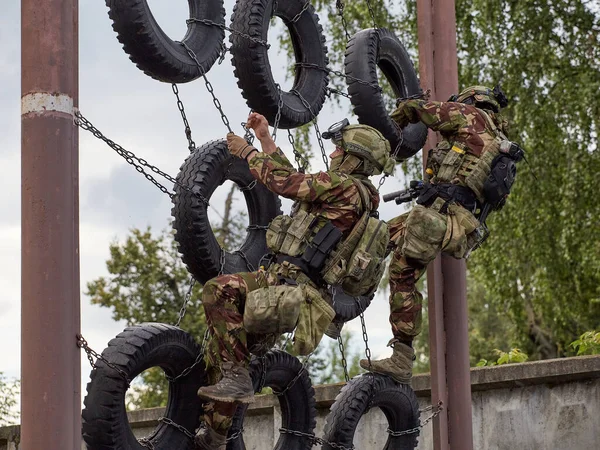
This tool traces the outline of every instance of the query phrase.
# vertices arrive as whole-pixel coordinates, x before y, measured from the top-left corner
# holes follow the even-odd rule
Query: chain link
[[[157,420],[170,426],[172,426],[184,434],[189,438],[193,440],[194,440],[194,434],[192,433],[184,427],[178,424],[170,419],[166,417],[162,417]]]
[[[249,272],[254,272],[255,270],[254,266],[252,264],[249,260],[247,256],[240,250],[236,250],[236,251],[232,253],[240,255],[246,264],[247,268]]]
[[[370,0],[366,0],[367,5],[373,22],[373,26],[376,30],[378,27],[374,10],[371,4]]]
[[[214,89],[212,85],[209,81],[196,56],[192,49],[184,42],[180,42],[188,54],[194,61],[200,70],[201,73],[208,91],[212,97],[213,103],[221,115],[221,119],[224,124],[229,132],[233,132],[230,125],[229,121],[227,117],[223,111],[222,106],[219,100],[214,93]],[[191,20],[201,20],[199,19],[188,19]],[[207,21],[214,23],[212,24],[219,25],[211,21]]]
[[[270,227],[267,225],[249,225],[246,229],[247,231],[254,230],[266,230]]]
[[[297,67],[310,68],[314,69],[321,70],[329,74],[333,74],[358,83],[367,86],[371,87],[379,92],[383,91],[381,87],[377,83],[373,83],[348,75],[336,70],[331,69],[327,67],[323,67],[314,63],[298,62],[294,64]]]
[[[177,84],[173,83],[172,86],[173,93],[175,94],[177,101],[177,106],[181,114],[185,129],[185,134],[188,141],[188,148],[191,154],[195,149],[196,145],[192,138],[192,134],[190,126],[185,113],[184,105],[179,96],[179,92]]]
[[[164,373],[165,379],[172,383],[176,382],[180,379],[188,375],[196,366],[202,362],[206,346],[210,335],[207,327],[204,334],[203,339],[200,348],[200,350],[193,364],[182,371],[178,376],[172,377]]]
[[[255,179],[246,186],[238,186],[238,189],[241,191],[249,191],[255,188],[257,184],[257,180]]]
[[[395,431],[388,428],[386,431],[390,436],[397,437],[410,434],[417,433],[423,428],[432,420],[441,413],[442,410],[444,409],[442,405],[443,405],[442,401],[439,401],[432,415],[429,416],[426,420],[421,423],[416,427],[411,429],[399,431]],[[423,410],[424,411],[428,410],[433,409],[433,405]]]
[[[217,27],[225,31],[228,31],[233,34],[244,38],[249,40],[253,42],[265,46],[268,50],[271,46],[265,41],[260,39],[238,31],[230,28],[223,24],[218,23],[208,19],[191,18],[186,20],[186,24],[197,23],[201,23],[206,25],[213,26]]]
[[[294,23],[298,21],[304,12],[308,9],[310,5],[310,1],[307,1],[303,6],[300,12],[293,17],[290,21],[290,23]]]
[[[128,376],[123,370],[107,360],[106,358],[89,347],[88,343],[81,334],[76,334],[77,343],[78,347],[84,349],[87,355],[87,358],[90,364],[93,369],[98,367],[94,361],[94,359],[103,361],[106,365],[116,371],[126,382],[129,388],[131,381]]]
[[[314,434],[306,433],[300,431],[283,428],[280,428],[279,431],[280,433],[287,434],[295,435],[295,436],[308,438],[313,445],[311,446],[328,444],[330,446],[337,449],[344,450],[354,450],[355,448],[354,446],[348,447],[343,446],[334,442],[331,442],[319,437],[315,436]]]
[[[344,372],[345,379],[346,383],[350,381],[350,379],[347,366],[347,361],[345,355],[344,345],[342,335],[341,337],[341,333],[339,337],[338,335],[338,344],[341,355],[341,360]]]
[[[351,97],[348,93],[341,91],[337,89],[327,87],[326,90],[326,95],[329,97],[333,94],[342,96],[346,98],[351,99]]]
[[[281,391],[277,391],[273,388],[273,393],[277,396],[281,396],[285,394],[298,380],[306,370],[309,360],[313,353],[311,352],[310,354],[306,356],[303,363],[301,368],[298,372],[297,374],[291,382]]]
[[[347,23],[344,14],[344,10],[345,6],[342,0],[337,0],[336,3],[336,7],[338,11],[338,16],[339,14],[346,38],[347,41],[351,40],[350,39],[350,35],[347,28]]]
[[[278,90],[279,100],[278,98],[277,112],[275,118],[272,136],[272,138],[275,142],[277,132],[280,122],[281,116],[281,112],[283,105],[283,98],[281,89],[279,84],[276,84],[277,90]]]
[[[208,200],[200,192],[180,183],[173,177],[154,166],[148,163],[145,159],[137,157],[133,152],[126,150],[122,147],[102,134],[93,124],[82,115],[80,111],[76,111],[74,123],[81,128],[92,133],[96,137],[104,142],[131,165],[148,180],[150,181],[164,193],[173,198],[175,194],[169,190],[143,169],[146,167],[153,172],[174,184],[198,197],[206,206],[210,206]]]
[[[309,163],[307,159],[296,149],[295,142],[292,132],[288,128],[288,140],[291,144],[296,163],[298,166],[298,171],[301,173],[305,173]]]
[[[232,435],[226,438],[226,442],[230,442],[237,439],[243,434],[244,430],[244,428],[241,428],[241,429],[231,434]]]
[[[150,440],[150,438],[144,437],[139,439],[138,438],[138,443],[144,447],[145,447],[151,450],[155,450],[155,448],[153,444]]]
[[[220,265],[219,269],[218,276],[222,275],[224,273],[225,261],[225,251],[222,247],[220,250]]]
[[[325,151],[323,142],[317,121],[317,118],[310,105],[298,91],[293,88],[290,92],[299,97],[303,105],[310,113],[312,117],[312,121],[315,129],[317,139],[320,147],[322,159],[327,170],[329,170],[329,163],[327,155]]]
[[[195,277],[190,275],[189,286],[188,290],[184,298],[184,301],[182,307],[180,308],[179,315],[178,319],[175,325],[178,328],[182,320],[185,315],[187,306],[191,298],[193,289],[195,285],[196,281]]]

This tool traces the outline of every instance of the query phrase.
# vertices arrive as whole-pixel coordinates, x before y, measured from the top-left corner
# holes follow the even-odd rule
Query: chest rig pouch
[[[386,249],[389,242],[389,232],[387,224],[383,221],[371,216],[372,206],[367,189],[358,181],[355,184],[358,188],[365,211],[360,219],[355,225],[349,234],[336,248],[326,262],[322,272],[323,279],[329,284],[334,285],[341,284],[345,293],[352,296],[369,295],[376,290],[383,275],[385,267],[384,261]]]
[[[305,250],[308,240],[312,234],[313,228],[317,222],[316,216],[300,208],[292,217],[285,215],[281,215],[272,220],[266,232],[266,242],[269,249],[276,254],[280,253],[291,256],[298,256]]]

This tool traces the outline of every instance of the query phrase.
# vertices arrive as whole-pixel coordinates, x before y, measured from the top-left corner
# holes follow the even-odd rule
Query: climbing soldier
[[[421,330],[422,295],[415,286],[430,262],[441,252],[456,258],[464,258],[487,237],[485,218],[490,211],[502,207],[516,174],[515,162],[523,158],[523,151],[518,145],[507,140],[508,123],[499,111],[509,103],[499,86],[492,90],[481,86],[473,86],[450,98],[447,103],[414,99],[400,102],[391,117],[401,127],[421,121],[431,129],[440,132],[442,139],[428,154],[425,181],[417,199],[417,204],[411,211],[388,222],[393,253],[389,269],[390,295],[390,321],[393,337],[387,345],[393,347],[393,356],[380,360],[361,360],[360,365],[365,369],[391,376],[400,383],[411,383],[414,354],[412,343]]]
[[[251,403],[254,399],[254,389],[248,369],[251,354],[268,350],[281,333],[295,331],[293,343],[296,352],[305,355],[313,351],[335,316],[327,286],[348,278],[348,267],[361,279],[355,289],[370,293],[376,289],[383,271],[385,249],[390,238],[385,223],[374,231],[372,221],[381,222],[372,217],[379,204],[379,194],[367,177],[385,172],[390,174],[394,166],[389,143],[376,129],[363,125],[349,125],[347,120],[333,126],[322,137],[332,140],[336,147],[328,171],[309,174],[297,172],[269,135],[268,122],[261,114],[251,113],[246,126],[253,129],[261,144],[262,153],[244,139],[231,133],[226,137],[231,154],[246,160],[254,177],[275,193],[296,201],[290,215],[280,215],[272,221],[267,232],[267,245],[275,257],[271,264],[254,272],[222,275],[207,282],[203,289],[203,301],[210,337],[205,357],[211,385],[199,388],[198,396],[210,402],[205,406],[204,423],[196,433],[196,446],[202,449],[225,449],[227,432],[238,403]],[[362,245],[365,235],[374,237],[375,244],[366,249]],[[360,261],[363,272],[347,263],[352,260]],[[362,258],[354,258],[356,251],[360,251]]]

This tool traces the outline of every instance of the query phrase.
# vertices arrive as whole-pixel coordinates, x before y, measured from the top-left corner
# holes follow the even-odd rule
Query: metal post
[[[21,0],[22,130],[22,285],[22,347],[21,446],[21,450],[75,450],[81,447],[80,392],[80,353],[75,340],[80,327],[79,282],[78,151],[78,134],[73,122],[73,107],[77,105],[78,90],[77,79],[77,0]]]
[[[472,421],[469,358],[466,291],[466,262],[443,256],[436,259],[428,269],[428,284],[432,398],[432,404],[440,400],[445,404],[445,414],[441,414],[433,421],[434,450],[472,450]],[[432,100],[445,100],[458,91],[455,6],[454,0],[417,0],[419,55],[420,61],[419,68],[423,87],[432,89]],[[436,144],[438,138],[430,131],[427,149]]]

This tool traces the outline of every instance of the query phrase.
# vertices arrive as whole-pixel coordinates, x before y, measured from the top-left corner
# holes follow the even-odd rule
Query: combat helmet
[[[331,139],[334,144],[343,149],[345,153],[343,157],[333,158],[331,170],[339,170],[345,173],[361,174],[368,176],[384,173],[390,175],[393,171],[396,162],[390,155],[391,149],[389,141],[375,128],[363,124],[350,125],[348,119],[344,120],[333,125],[322,136],[326,139]]]
[[[497,113],[503,108],[508,105],[508,100],[505,95],[500,86],[496,85],[493,90],[484,86],[470,86],[463,90],[460,94],[451,96],[449,101],[451,101],[473,105],[485,109],[490,109]]]

